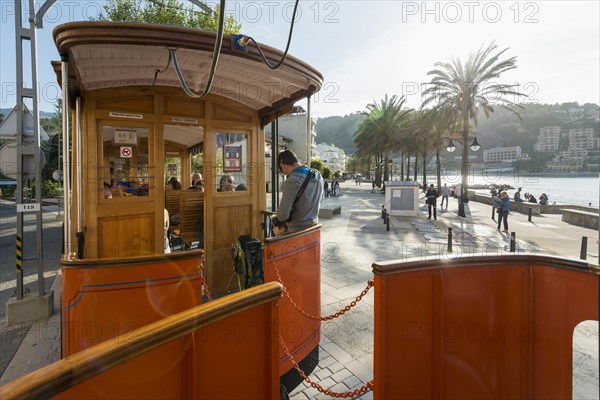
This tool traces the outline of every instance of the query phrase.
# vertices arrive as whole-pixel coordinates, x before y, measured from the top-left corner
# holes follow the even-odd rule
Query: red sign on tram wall
[[[132,152],[133,154],[132,147],[126,146],[121,146],[120,149],[120,157],[123,158],[132,158]]]
[[[224,145],[223,148],[224,159],[223,172],[242,172],[241,158],[242,146],[236,145]]]

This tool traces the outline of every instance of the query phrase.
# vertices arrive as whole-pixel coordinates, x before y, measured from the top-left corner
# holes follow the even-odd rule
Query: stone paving
[[[330,219],[322,219],[321,286],[322,316],[335,313],[351,302],[366,286],[368,280],[374,278],[371,269],[372,262],[419,257],[440,254],[447,244],[447,229],[452,227],[454,255],[480,251],[499,253],[509,252],[510,236],[496,231],[495,221],[491,220],[491,206],[478,203],[469,203],[470,219],[458,218],[456,214],[457,203],[453,200],[448,211],[440,210],[437,221],[427,219],[426,206],[421,207],[421,216],[408,218],[391,217],[389,233],[381,218],[381,206],[385,200],[381,193],[371,193],[371,183],[356,186],[354,182],[344,182],[341,186],[343,196],[325,199],[325,204],[342,205],[342,213]],[[374,298],[372,290],[347,314],[335,320],[322,323],[322,339],[320,345],[320,362],[310,378],[325,388],[337,392],[353,391],[373,379]],[[533,222],[527,222],[527,215],[510,213],[509,228],[517,233],[517,251],[531,253],[542,252],[579,259],[581,236],[588,236],[587,262],[598,264],[598,232],[566,224],[560,220],[560,215],[536,216]],[[59,336],[52,333],[59,322],[59,308],[56,304],[54,314],[50,320],[34,324],[25,337],[16,355],[1,379],[2,384],[51,362],[60,355]],[[588,322],[575,333],[574,368],[574,399],[598,399],[598,322]],[[290,394],[292,399],[324,399],[329,398],[303,382]],[[55,300],[59,299],[60,273],[54,284]],[[374,395],[370,392],[357,398],[372,399]],[[23,329],[14,335],[16,342]]]

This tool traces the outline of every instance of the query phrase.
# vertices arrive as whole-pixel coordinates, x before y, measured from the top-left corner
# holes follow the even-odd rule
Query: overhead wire
[[[203,97],[209,93],[212,85],[221,49],[224,30],[224,21],[226,0],[220,0],[219,23],[216,40],[211,63],[211,67],[205,89],[202,94],[198,95],[191,90],[186,83],[178,63],[176,52],[176,48],[169,48],[170,55],[173,60],[173,62],[177,76],[181,85],[184,90],[190,97],[195,98]]]
[[[295,3],[290,26],[287,43],[284,53],[281,59],[277,64],[273,65],[267,59],[259,44],[253,37],[244,35],[240,40],[241,43],[237,43],[243,48],[248,41],[252,41],[257,48],[262,58],[264,63],[271,69],[276,69],[280,67],[283,63],[286,60],[290,45],[293,34],[294,24],[296,19],[296,15],[299,3],[299,0],[296,0]]]
[[[189,12],[194,14],[205,15],[210,15],[208,12],[204,11],[197,11],[192,9],[182,8],[174,6],[169,5],[157,0],[148,0],[151,2],[160,7],[163,7],[172,9],[176,10]]]

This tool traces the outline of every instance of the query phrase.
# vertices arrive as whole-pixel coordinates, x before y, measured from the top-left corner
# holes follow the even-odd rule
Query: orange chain
[[[201,277],[202,287],[204,288],[204,292],[209,301],[211,301],[213,300],[210,292],[207,285],[206,284],[204,276],[203,264],[201,260],[200,259],[197,266],[198,268],[201,272]]]
[[[293,357],[290,353],[281,336],[279,336],[279,341],[285,352],[287,356],[293,365],[294,368],[304,380],[312,387],[316,389],[320,392],[334,398],[354,398],[362,395],[372,390],[374,386],[374,381],[372,380],[366,383],[366,384],[355,390],[350,392],[335,392],[324,388],[315,382],[314,382],[308,377],[306,375],[296,362]]]
[[[309,319],[319,321],[325,321],[332,320],[344,314],[356,306],[357,303],[362,300],[362,299],[374,285],[374,281],[370,279],[367,283],[367,286],[350,304],[346,306],[341,310],[335,313],[325,317],[315,316],[309,314],[302,310],[292,298],[283,282],[278,269],[276,265],[274,265],[278,280],[282,284],[284,293],[289,300],[293,307],[304,316]]]

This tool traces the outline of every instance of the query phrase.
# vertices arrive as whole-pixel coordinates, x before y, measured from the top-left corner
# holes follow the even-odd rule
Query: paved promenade
[[[454,254],[489,251],[509,253],[510,235],[496,231],[496,224],[491,218],[491,205],[469,202],[470,217],[465,219],[456,216],[457,202],[451,198],[448,211],[440,211],[437,221],[427,219],[426,209],[422,201],[421,216],[408,218],[392,217],[389,233],[380,218],[384,195],[371,192],[370,182],[357,186],[351,181],[341,183],[342,197],[325,199],[325,205],[342,205],[342,213],[330,219],[322,219],[322,269],[321,292],[322,315],[328,315],[338,311],[351,302],[366,286],[368,280],[373,278],[370,265],[374,262],[439,254],[447,244],[447,229],[452,226],[454,235]],[[319,365],[310,378],[326,388],[338,392],[354,390],[373,378],[373,355],[374,325],[373,314],[374,298],[372,289],[352,311],[335,320],[322,323],[322,337]],[[534,217],[532,222],[527,222],[527,215],[512,213],[509,217],[509,230],[516,232],[518,249],[528,254],[541,252],[579,259],[581,236],[588,236],[587,262],[598,264],[598,232],[563,223],[560,215],[545,215]],[[1,379],[2,384],[51,362],[59,356],[58,336],[52,333],[58,324],[58,305],[51,320],[34,324],[19,347],[17,334],[12,345],[19,348]],[[575,377],[574,399],[598,399],[598,323],[583,326],[581,338],[575,339],[574,373]],[[329,399],[304,383],[291,393],[292,399]],[[55,299],[59,298],[59,276],[54,286]],[[372,399],[372,393],[366,393],[361,399]]]

